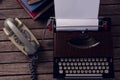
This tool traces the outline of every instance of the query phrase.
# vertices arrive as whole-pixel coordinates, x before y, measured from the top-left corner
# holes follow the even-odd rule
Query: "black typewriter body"
[[[71,79],[97,79],[114,78],[113,61],[113,51],[112,38],[110,30],[110,27],[108,27],[108,23],[104,27],[103,23],[100,22],[100,26],[103,25],[98,31],[90,31],[86,32],[86,34],[100,42],[100,44],[94,47],[84,49],[78,48],[73,46],[68,43],[70,40],[76,38],[77,36],[78,38],[81,33],[79,30],[79,32],[75,31],[70,32],[68,31],[56,31],[54,34],[54,64],[53,68],[54,78]],[[105,19],[101,21],[108,20],[106,19]],[[107,29],[106,27],[107,25]]]

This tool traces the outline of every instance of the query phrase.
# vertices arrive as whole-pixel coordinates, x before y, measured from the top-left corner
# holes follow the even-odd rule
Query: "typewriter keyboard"
[[[113,62],[112,58],[54,58],[54,77],[57,78],[113,78],[114,74],[113,73]]]

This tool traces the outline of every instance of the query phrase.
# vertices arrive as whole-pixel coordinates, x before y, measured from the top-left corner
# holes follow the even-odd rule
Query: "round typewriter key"
[[[98,62],[97,65],[100,66],[101,64],[102,63]]]
[[[77,66],[77,63],[75,61],[74,65]]]
[[[71,71],[70,69],[69,73],[73,73],[72,69]]]
[[[100,65],[98,68],[100,71],[102,69]]]
[[[59,66],[59,69],[62,69],[62,66]]]
[[[109,66],[106,66],[106,69],[109,70]]]
[[[70,70],[71,69],[68,65],[67,69]]]
[[[80,70],[77,70],[78,75],[80,72]]]
[[[79,69],[82,70],[82,66],[79,66]]]
[[[100,70],[100,73],[103,73],[103,70]]]
[[[97,69],[96,73],[100,73],[99,69],[98,71]]]
[[[88,73],[91,73],[92,71],[93,70],[89,70]]]
[[[94,68],[96,71],[98,67],[96,66],[94,66]]]
[[[78,67],[75,67],[76,70],[78,70]]]
[[[109,65],[109,63],[107,62],[105,62],[105,65]]]
[[[104,73],[107,73],[105,74],[109,73],[109,70],[105,70]]]
[[[86,69],[89,70],[90,68],[88,65]]]
[[[84,70],[81,70],[81,73],[84,73]]]
[[[89,63],[92,67],[93,63],[92,62]]]
[[[65,70],[65,73],[69,73],[69,71],[67,70]]]
[[[92,69],[92,73],[95,73],[97,71],[93,70]]]
[[[83,66],[83,69],[86,70],[86,68],[87,67]]]
[[[104,61],[107,61],[107,58],[104,58]]]
[[[66,65],[69,66],[70,64],[71,63],[67,62]]]
[[[66,68],[68,67],[64,67],[64,70],[68,69]]]
[[[91,60],[91,58],[88,58],[89,63]]]
[[[105,69],[105,66],[102,66],[102,69]]]
[[[93,62],[93,65],[96,66],[97,64],[97,62]]]
[[[105,62],[103,62],[100,64],[104,66],[105,64]]]
[[[93,66],[91,66],[90,69],[93,70]]]
[[[76,70],[73,70],[74,75],[76,72]]]
[[[79,67],[81,64],[81,62],[78,62]]]
[[[61,66],[62,64],[63,63],[59,62],[58,65]]]
[[[100,58],[100,61],[103,61],[103,58]]]
[[[77,58],[76,61],[79,62],[79,58]]]
[[[63,70],[59,70],[59,73],[62,74],[63,74]]]
[[[73,62],[71,62],[70,65],[73,66]]]
[[[89,65],[88,61],[87,63],[86,61],[86,65]]]
[[[83,58],[80,58],[81,63],[83,60]]]
[[[92,58],[93,63],[95,60],[95,58]]]
[[[96,58],[96,61],[99,61],[99,58]]]
[[[88,72],[88,70],[85,70],[86,75]]]
[[[65,66],[66,64],[64,61],[62,65]]]
[[[85,64],[85,62],[82,62],[83,67]]]
[[[68,61],[66,57],[64,61],[67,62]]]
[[[85,63],[87,60],[87,58],[84,58]]]
[[[70,57],[68,60],[70,63],[72,61]]]
[[[65,59],[61,58],[60,61],[63,62],[64,60]]]
[[[75,58],[73,58],[72,61],[75,62]]]
[[[73,70],[76,68],[74,66],[70,68]]]

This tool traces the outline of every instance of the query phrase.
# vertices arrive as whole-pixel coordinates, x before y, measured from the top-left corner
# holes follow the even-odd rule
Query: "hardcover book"
[[[21,0],[24,5],[31,11],[34,11],[35,10],[44,4],[47,0],[43,0],[39,2],[32,5],[29,5],[27,1],[28,0]]]
[[[43,0],[27,0],[28,4],[31,5],[39,2]]]
[[[35,20],[43,14],[48,10],[49,10],[49,7],[50,9],[53,5],[53,1],[48,4],[48,5],[41,9],[40,7],[39,9],[35,11],[31,11],[23,4],[22,0],[17,0],[18,2],[24,9],[31,17],[34,21]]]

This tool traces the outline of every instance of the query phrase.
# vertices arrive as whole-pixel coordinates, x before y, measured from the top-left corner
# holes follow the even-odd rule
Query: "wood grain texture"
[[[9,41],[2,41],[4,42],[0,42],[0,52],[3,52],[8,51],[6,52],[11,51],[9,52],[14,51],[19,51],[14,45],[14,44]],[[40,43],[41,41],[41,47],[44,48],[40,50],[49,50],[53,49],[53,40],[45,40],[43,41],[39,40]]]
[[[7,37],[4,33],[2,29],[4,27],[3,24],[3,23],[6,18],[5,16],[14,18],[15,17],[21,18],[19,19],[28,26],[28,27],[34,34],[41,43],[41,45],[43,48],[41,52],[40,51],[41,56],[40,56],[38,72],[39,74],[39,80],[56,80],[58,79],[53,79],[53,33],[47,30],[46,31],[45,37],[42,43],[43,33],[46,27],[46,22],[47,20],[42,18],[36,21],[33,21],[30,16],[26,13],[24,9],[18,4],[16,0],[0,0],[0,80],[30,80],[29,62],[30,62],[28,57],[26,56],[15,47]],[[111,25],[112,33],[113,42],[114,48],[113,46],[114,52],[114,61],[115,75],[115,79],[113,80],[120,80],[120,0],[101,0],[101,3],[99,15],[101,16],[110,17],[112,22],[112,27]]]

